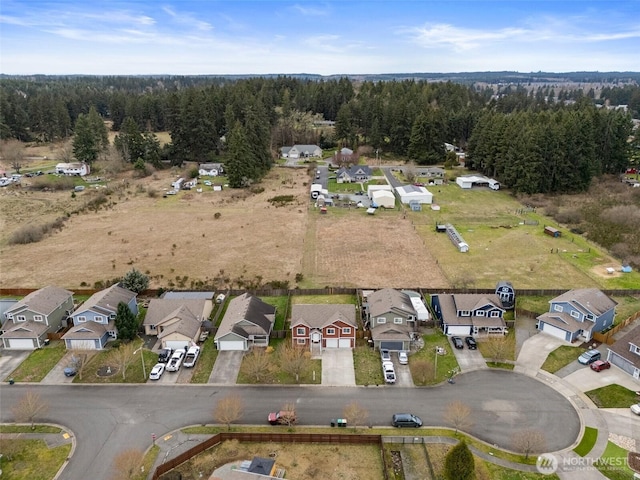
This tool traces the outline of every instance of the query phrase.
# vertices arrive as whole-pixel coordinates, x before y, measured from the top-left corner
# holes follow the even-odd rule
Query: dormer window
[[[630,351],[638,355],[640,355],[640,347],[636,346],[637,345],[630,344]]]
[[[580,315],[578,311],[573,310],[573,311],[570,312],[571,317],[578,319],[580,318]]]
[[[562,305],[559,305],[557,304],[553,306],[553,310],[557,312],[563,312],[563,308]]]
[[[461,310],[459,316],[464,317],[466,317],[471,316],[471,312],[466,310],[462,311]]]
[[[479,317],[483,317],[485,316],[485,312],[483,310],[479,310],[475,312],[475,315]]]

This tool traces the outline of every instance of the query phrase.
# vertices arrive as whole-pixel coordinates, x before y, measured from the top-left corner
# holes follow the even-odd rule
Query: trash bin
[[[332,426],[330,427],[335,427],[336,425],[336,420],[334,419],[332,419],[330,425]]]
[[[345,419],[338,419],[338,427],[343,427],[343,428],[347,426],[347,420]]]
[[[50,344],[50,340],[49,338],[45,338],[43,342],[45,346],[49,345]]]
[[[10,378],[9,380],[9,384],[12,385],[15,383],[13,378]]]

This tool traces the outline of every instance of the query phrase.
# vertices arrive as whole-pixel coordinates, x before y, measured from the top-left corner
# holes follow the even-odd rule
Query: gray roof
[[[385,289],[378,290],[368,295],[367,300],[369,307],[369,314],[373,317],[386,314],[392,311],[397,312],[401,312],[406,316],[412,315],[415,316],[416,312],[408,295],[407,294],[397,290],[389,288],[383,288]]]
[[[593,327],[594,323],[590,322],[580,322],[566,313],[562,312],[547,312],[537,317],[537,319],[551,325],[572,333],[581,330],[589,331]]]
[[[73,292],[54,286],[47,286],[29,294],[15,304],[4,313],[9,314],[13,314],[17,312],[26,310],[45,315],[48,315],[71,297],[73,296]]]
[[[342,322],[357,328],[355,313],[355,305],[351,304],[295,304],[292,306],[291,323],[291,328],[299,324],[304,324],[312,328],[322,328],[337,322]]]
[[[497,295],[493,294],[456,294],[452,296],[457,311],[465,311],[463,310],[471,311],[476,310],[484,306],[488,305],[504,310],[501,306],[502,304]]]
[[[230,301],[215,338],[218,338],[232,332],[238,333],[246,338],[248,332],[251,327],[244,325],[240,328],[234,328],[235,325],[243,321],[249,322],[255,325],[256,332],[251,333],[263,335],[270,333],[275,319],[275,314],[276,308],[264,302],[258,298],[248,293],[244,293]]]
[[[203,299],[173,299],[161,298],[151,300],[144,320],[143,325],[160,325],[166,321],[177,317],[179,312],[181,314],[180,318],[184,317],[185,319],[189,317],[196,318],[199,324],[203,319],[202,317],[207,300]]]
[[[587,289],[576,289],[568,291],[551,300],[550,303],[563,302],[568,302],[573,304],[577,307],[581,307],[585,312],[583,313],[591,313],[597,316],[599,316],[614,308],[618,303],[610,298],[597,288],[589,288]]]
[[[178,319],[180,320],[169,324],[164,327],[162,332],[158,334],[158,338],[163,338],[174,333],[180,334],[188,338],[193,339],[199,334],[202,326],[202,321],[199,316],[194,315],[188,307],[184,305],[181,305],[166,316],[165,320]]]
[[[117,309],[120,302],[127,304],[134,298],[138,295],[137,294],[116,284],[106,289],[99,291],[94,294],[78,308],[73,312],[73,316],[89,310],[106,315],[117,312]]]
[[[81,323],[72,327],[68,332],[63,335],[62,339],[66,340],[70,339],[75,340],[93,340],[101,338],[109,331],[117,331],[114,320],[110,320],[108,324],[104,324],[90,321]]]
[[[409,326],[405,324],[402,325],[398,324],[391,324],[387,323],[385,324],[375,325],[371,330],[371,336],[373,341],[388,341],[395,340],[404,341],[411,340],[413,329]]]
[[[622,357],[629,362],[635,367],[640,368],[640,355],[637,354],[630,351],[630,344],[640,348],[640,325],[638,325],[623,336],[612,345],[607,348]]]
[[[209,170],[214,169],[219,169],[224,165],[221,163],[202,163],[199,165],[199,169]]]
[[[194,291],[185,292],[177,291],[178,292],[171,291],[163,293],[162,298],[165,299],[200,299],[211,300],[214,298],[215,292],[211,291],[210,292]]]
[[[442,314],[443,322],[448,325],[471,325],[480,327],[499,326],[506,326],[503,317],[469,316],[458,316],[458,311],[467,311],[472,312],[488,304],[494,307],[504,311],[497,296],[493,294],[440,294],[438,297]]]
[[[18,339],[25,338],[38,338],[48,331],[48,326],[43,322],[27,321],[25,322],[20,322],[6,325],[6,330],[0,337],[1,338],[13,338]]]

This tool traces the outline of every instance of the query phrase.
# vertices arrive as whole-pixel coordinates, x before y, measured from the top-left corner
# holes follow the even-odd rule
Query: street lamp
[[[436,346],[435,350],[434,375],[434,380],[437,379],[437,362],[439,351],[440,346]]]
[[[138,349],[134,351],[134,355],[138,353],[139,350],[141,353],[141,361],[143,373],[143,379],[147,380],[146,379],[146,370],[144,361],[144,357],[142,351],[144,347],[144,345]]]

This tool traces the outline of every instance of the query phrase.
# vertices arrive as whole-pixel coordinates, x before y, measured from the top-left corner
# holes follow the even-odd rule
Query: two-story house
[[[137,294],[115,283],[110,287],[95,293],[72,313],[73,327],[62,337],[67,349],[75,349],[90,350],[103,349],[108,341],[117,338],[117,330],[115,323],[119,303],[125,303],[134,315],[138,315]]]
[[[48,332],[55,332],[66,326],[66,320],[74,308],[73,297],[73,292],[54,286],[47,286],[29,294],[14,304],[5,311],[6,322],[2,327],[0,338],[5,349],[32,350],[43,347]]]
[[[431,296],[431,302],[434,312],[445,335],[477,336],[500,335],[507,333],[507,328],[503,317],[505,312],[500,300],[495,294],[440,294]]]
[[[390,288],[386,288],[372,292],[363,292],[363,312],[365,320],[365,328],[369,329],[374,348],[385,349],[392,351],[408,351],[416,330],[417,313],[410,296],[404,292]]]
[[[593,333],[602,331],[613,324],[615,313],[616,302],[599,290],[594,288],[587,289],[575,289],[564,293],[550,301],[550,310],[537,318],[538,322],[537,328],[542,331],[568,342],[572,342],[579,339],[585,342],[590,341]]]
[[[365,165],[352,165],[348,167],[342,167],[336,171],[336,183],[342,183],[365,182],[371,179],[372,172],[369,166]]]
[[[611,363],[617,366],[637,380],[640,379],[640,326],[637,326],[630,331],[618,340],[610,347],[608,347],[608,353],[607,360]]]
[[[276,308],[264,302],[259,298],[247,292],[229,301],[227,309],[214,338],[215,345],[218,350],[235,350],[246,351],[253,346],[267,347],[269,343],[269,338],[275,322]]]
[[[355,343],[357,326],[355,312],[355,305],[351,304],[296,304],[292,305],[291,321],[292,341],[294,346],[305,347],[316,353],[320,353],[325,348],[355,348]]]

